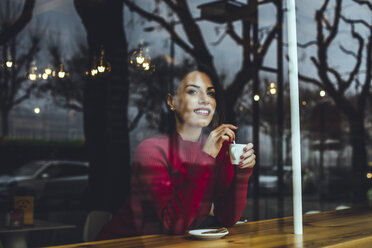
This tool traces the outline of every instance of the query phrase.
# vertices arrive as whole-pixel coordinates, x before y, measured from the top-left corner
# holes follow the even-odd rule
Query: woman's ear
[[[167,95],[167,104],[172,111],[176,110],[175,109],[174,96],[169,93]]]

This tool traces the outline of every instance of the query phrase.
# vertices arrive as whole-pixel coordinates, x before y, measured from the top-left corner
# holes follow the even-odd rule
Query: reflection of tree
[[[30,82],[24,74],[30,69],[31,63],[34,59],[40,48],[41,34],[36,32],[22,33],[18,34],[20,28],[10,29],[10,20],[18,13],[17,9],[19,5],[6,1],[1,4],[0,19],[1,26],[0,27],[2,36],[4,34],[4,43],[0,47],[0,54],[2,62],[4,63],[0,69],[0,105],[2,124],[2,134],[5,138],[9,133],[9,129],[8,116],[11,109],[25,100],[28,99],[33,89],[36,87],[34,83]],[[10,59],[12,63],[11,67],[6,66],[5,62]],[[26,40],[29,40],[29,45],[25,46]],[[12,38],[8,38],[8,36],[12,36]],[[16,33],[15,30],[19,30]]]
[[[127,45],[123,23],[123,2],[107,0],[100,1],[75,0],[74,4],[87,32],[87,41],[89,49],[89,60],[93,64],[93,59],[99,55],[101,49],[104,49],[106,58],[111,63],[111,73],[106,77],[89,77],[85,83],[84,96],[84,127],[87,149],[90,165],[89,199],[90,208],[111,210],[113,211],[120,206],[129,189],[130,167],[129,140],[128,121],[127,117],[129,82],[128,84]]]
[[[311,83],[325,90],[347,117],[349,122],[350,132],[350,141],[353,149],[352,162],[353,170],[355,174],[355,180],[361,183],[365,181],[365,172],[367,164],[367,159],[365,139],[365,127],[364,123],[365,113],[371,83],[372,55],[372,29],[370,24],[363,20],[359,19],[348,19],[342,15],[342,0],[337,0],[334,9],[333,18],[333,22],[330,22],[326,13],[328,5],[330,1],[326,0],[318,11],[316,11],[315,17],[317,28],[317,36],[316,41],[308,44],[316,44],[317,48],[317,56],[310,57],[318,73],[318,78],[314,78],[303,74],[299,76],[301,80]],[[344,54],[353,57],[355,60],[353,67],[347,78],[343,77],[341,73],[336,67],[332,67],[329,61],[328,56],[337,37],[341,21],[351,26],[351,35],[355,41],[356,51],[349,50],[340,44],[339,48]],[[368,38],[364,38],[361,34],[356,31],[356,25],[364,26],[369,32]],[[347,93],[350,91],[352,86],[356,86],[354,92],[356,101],[350,100]],[[362,71],[363,59],[364,55],[366,59],[364,63],[365,67],[365,77],[361,81],[358,76]],[[372,11],[372,4],[366,1],[360,1],[354,0],[354,2],[368,6]],[[362,187],[356,192],[361,193],[358,196],[363,199],[365,198],[365,188]]]
[[[226,99],[227,103],[228,113],[230,121],[234,121],[234,107],[242,94],[244,88],[249,80],[253,79],[256,71],[260,70],[265,56],[271,43],[274,39],[277,31],[276,26],[267,32],[265,36],[264,32],[262,35],[266,38],[258,41],[258,19],[254,18],[258,11],[258,5],[257,1],[250,1],[246,7],[247,17],[243,21],[243,31],[241,36],[234,30],[234,26],[230,23],[225,24],[225,34],[220,35],[223,37],[229,35],[242,49],[243,58],[241,66],[234,79],[225,90],[227,95]],[[199,25],[192,15],[187,0],[171,1],[166,0],[160,1],[164,4],[171,10],[172,14],[176,15],[183,28],[186,38],[182,38],[182,35],[176,31],[173,21],[161,16],[156,9],[152,12],[146,10],[135,4],[134,1],[124,0],[124,2],[129,8],[148,20],[156,22],[167,31],[175,43],[187,53],[194,58],[197,63],[207,65],[217,74],[213,60],[213,56],[210,52],[205,40],[204,36]],[[255,28],[257,39],[252,37]]]
[[[3,24],[0,31],[0,45],[3,45],[18,34],[30,21],[32,17],[32,13],[34,8],[35,2],[35,0],[25,0],[25,1],[21,15],[14,21],[14,16],[18,15],[18,13],[13,13],[11,14],[16,14],[9,19],[7,20],[1,20]],[[7,5],[9,5],[10,1],[6,1],[2,3],[2,13],[7,10],[6,4]]]

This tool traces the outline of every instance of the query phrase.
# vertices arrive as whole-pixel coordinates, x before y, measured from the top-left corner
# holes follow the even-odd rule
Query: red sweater
[[[213,202],[214,204],[214,215],[223,226],[229,227],[235,224],[241,216],[246,203],[248,181],[253,169],[239,169],[230,163],[228,151],[228,142],[224,143],[222,148],[216,159],[201,150],[207,137],[197,142],[185,141],[177,133],[170,137],[165,135],[145,140],[137,147],[134,158],[132,187],[130,196],[126,204],[101,231],[98,239],[106,239],[148,234],[161,233],[184,234],[186,230],[198,227],[209,214]]]

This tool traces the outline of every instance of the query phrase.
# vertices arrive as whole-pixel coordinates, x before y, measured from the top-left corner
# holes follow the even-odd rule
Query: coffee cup
[[[242,162],[242,159],[240,157],[246,152],[243,150],[246,146],[246,144],[230,144],[229,148],[229,152],[231,163],[235,165],[238,165],[241,160]]]

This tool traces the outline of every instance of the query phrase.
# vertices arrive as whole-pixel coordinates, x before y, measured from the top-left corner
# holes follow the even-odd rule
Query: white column
[[[291,131],[292,159],[293,181],[293,206],[294,228],[294,234],[303,234],[302,219],[302,198],[301,175],[301,156],[300,129],[299,106],[298,72],[297,61],[297,46],[296,23],[295,0],[287,0],[287,22],[288,42],[289,64],[290,99],[291,107]]]

